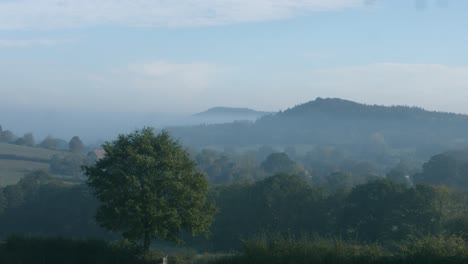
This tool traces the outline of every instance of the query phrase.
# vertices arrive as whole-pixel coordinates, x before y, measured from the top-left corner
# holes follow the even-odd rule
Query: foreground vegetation
[[[369,244],[333,239],[284,237],[276,235],[274,236],[261,236],[244,242],[242,251],[238,253],[220,254],[198,254],[193,251],[184,251],[168,254],[158,251],[142,252],[123,241],[110,243],[100,240],[76,240],[57,238],[44,238],[12,237],[0,244],[0,263],[7,264],[57,264],[94,263],[104,264],[108,263],[119,264],[139,264],[162,263],[162,258],[166,256],[170,263],[187,264],[235,264],[239,263],[266,264],[304,264],[308,263],[325,264],[337,264],[341,263],[350,264],[366,263],[371,264],[382,264],[405,263],[409,264],[430,263],[466,263],[468,259],[468,244],[462,238],[455,236],[428,236],[410,239],[401,243],[384,245],[375,243]]]
[[[247,241],[244,246],[244,253],[235,256],[227,257],[211,262],[218,264],[225,264],[250,263],[261,264],[265,263],[272,264],[295,264],[318,263],[336,264],[343,263],[347,264],[362,263],[376,264],[411,263],[466,263],[468,260],[468,244],[462,239],[455,236],[430,236],[409,240],[401,243],[384,246],[377,244],[364,244],[352,241],[317,239],[302,239],[274,237],[267,237],[259,238]]]
[[[5,264],[108,264],[149,264],[162,263],[162,260],[165,256],[171,264],[200,264],[211,263],[217,260],[223,259],[230,254],[198,254],[194,251],[186,250],[168,254],[154,249],[148,252],[144,252],[139,248],[135,247],[126,240],[111,242],[100,240],[76,240],[53,237],[28,237],[14,236],[9,238],[4,242],[0,244],[0,263]]]
[[[114,263],[119,264],[131,263],[137,264],[154,263],[150,257],[146,258],[139,256],[138,252],[131,248],[96,240],[73,240],[57,238],[35,238],[13,237],[8,239],[5,243],[0,244],[0,263],[9,264],[17,263],[30,264],[71,264],[94,263],[98,264]]]

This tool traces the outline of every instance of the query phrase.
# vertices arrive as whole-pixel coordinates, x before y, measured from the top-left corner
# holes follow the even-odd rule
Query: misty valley
[[[318,98],[279,112],[263,112],[241,108],[219,107],[194,115],[198,119],[189,124],[153,128],[151,123],[97,144],[83,141],[78,134],[66,139],[49,136],[38,139],[33,132],[20,135],[3,125],[0,132],[0,263],[164,263],[282,263],[467,263],[468,252],[468,115],[424,110],[418,107],[369,105],[336,98]]]

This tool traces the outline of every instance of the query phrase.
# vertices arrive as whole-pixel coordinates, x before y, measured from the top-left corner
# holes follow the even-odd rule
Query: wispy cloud
[[[13,47],[14,48],[22,48],[34,46],[50,46],[74,42],[76,40],[68,39],[0,39],[0,48],[5,48],[5,47],[9,48]]]
[[[170,0],[79,0],[11,0],[7,1],[0,1],[0,29],[6,30],[25,29],[39,29],[62,28],[102,25],[114,25],[160,27],[185,27],[218,25],[258,21],[285,19],[310,12],[334,10],[363,5],[363,0]]]
[[[0,97],[0,105],[46,108],[54,107],[64,109],[92,109],[102,111],[185,111],[204,98],[206,91],[222,86],[225,77],[231,68],[207,62],[178,62],[160,61],[139,62],[129,65],[118,65],[105,69],[85,71],[79,71],[55,65],[44,65],[31,67],[30,62],[19,62],[12,65],[0,60],[0,70],[5,74],[2,83],[5,87],[4,96]]]
[[[134,79],[144,81],[151,85],[141,85],[144,87],[152,87],[149,89],[167,89],[167,87],[171,87],[176,92],[199,92],[205,89],[225,70],[221,66],[209,63],[202,63],[198,62],[190,63],[178,63],[162,61],[153,62],[138,64],[133,64],[129,66],[130,73]]]

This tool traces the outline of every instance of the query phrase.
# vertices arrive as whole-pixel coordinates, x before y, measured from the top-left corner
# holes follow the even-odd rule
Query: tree
[[[407,186],[411,186],[412,184],[409,175],[405,174],[405,172],[396,168],[391,170],[389,171],[391,172],[387,173],[386,178],[393,182],[398,184],[402,184]]]
[[[261,168],[267,172],[272,174],[287,173],[293,173],[297,172],[297,167],[295,162],[290,159],[286,153],[282,152],[280,153],[273,153],[268,156],[265,161],[261,163]]]
[[[322,202],[325,196],[324,192],[319,188],[308,184],[299,176],[284,174],[280,174],[249,184],[224,185],[213,188],[212,194],[215,198],[220,212],[217,216],[212,228],[213,232],[212,242],[215,250],[229,250],[241,248],[242,240],[250,238],[256,234],[265,232],[273,234],[287,234],[291,236],[302,236],[306,234],[320,234],[327,222],[322,207]]]
[[[15,135],[9,130],[4,130],[6,131],[1,131],[0,134],[0,142],[8,143],[11,142],[15,139]]]
[[[402,204],[401,197],[405,191],[405,187],[394,183],[386,179],[382,179],[362,185],[356,186],[347,197],[341,211],[338,224],[341,229],[340,233],[351,238],[358,238],[365,241],[375,241],[384,236],[396,236],[395,231],[399,234],[400,228],[393,230],[393,228],[404,224],[401,218],[394,215],[399,205]]]
[[[75,153],[83,153],[84,149],[84,146],[81,140],[78,136],[74,136],[68,143],[70,151],[74,152]]]
[[[53,174],[68,175],[76,177],[82,176],[82,172],[81,167],[86,162],[85,158],[77,154],[71,154],[73,155],[68,155],[64,157],[61,157],[57,155],[53,155],[49,163],[49,172]]]
[[[96,217],[101,226],[113,231],[122,233],[123,237],[135,243],[141,242],[142,249],[148,251],[151,240],[157,238],[170,241],[181,242],[179,237],[182,230],[188,231],[193,235],[202,233],[206,235],[215,211],[214,205],[207,200],[208,183],[204,175],[195,171],[195,164],[190,158],[186,150],[166,132],[155,135],[153,129],[145,128],[126,135],[120,135],[114,142],[108,142],[103,145],[106,155],[92,166],[83,167],[88,178],[87,182],[101,202]]]
[[[31,147],[35,145],[35,142],[34,137],[32,133],[25,133],[23,137],[19,138],[15,141],[15,144],[20,145],[27,146]]]
[[[34,137],[32,133],[26,133],[23,137],[25,140],[26,146],[31,146],[31,147],[35,145],[35,141]]]
[[[27,200],[34,200],[34,196],[37,192],[40,187],[41,186],[49,184],[56,183],[56,180],[53,178],[46,172],[40,170],[38,171],[34,171],[30,173],[24,175],[16,185],[10,185],[6,186],[3,190],[5,208],[16,208],[20,206]]]
[[[20,206],[24,201],[24,193],[19,185],[9,185],[4,188],[3,191],[6,207],[7,208],[15,208]]]
[[[40,147],[48,149],[59,149],[60,145],[60,140],[52,137],[52,136],[48,135],[39,145]]]
[[[464,171],[459,169],[462,167],[460,160],[453,156],[448,153],[444,153],[433,156],[427,163],[423,164],[423,172],[414,175],[414,180],[417,184],[422,183],[437,185],[458,186],[466,186],[467,181],[460,172]]]

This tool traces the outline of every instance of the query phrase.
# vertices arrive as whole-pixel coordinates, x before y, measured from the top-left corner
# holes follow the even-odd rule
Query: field
[[[32,147],[28,147],[10,144],[0,143],[0,157],[7,155],[15,156],[15,159],[0,159],[0,187],[16,183],[27,173],[36,170],[43,170],[47,171],[49,166],[45,161],[49,160],[53,155],[64,156],[68,155],[68,152],[64,151],[60,151],[50,150]],[[38,161],[34,161],[34,159],[38,159]],[[26,160],[21,160],[23,158]]]
[[[47,149],[32,147],[21,146],[12,144],[0,143],[0,155],[14,155],[16,156],[30,158],[49,159],[54,155],[64,156],[68,154],[68,152],[64,151],[49,150]]]
[[[36,170],[43,170],[47,171],[49,166],[47,163],[33,162],[29,161],[15,160],[4,160],[0,159],[0,187],[6,185],[15,184],[22,177],[27,173]]]

